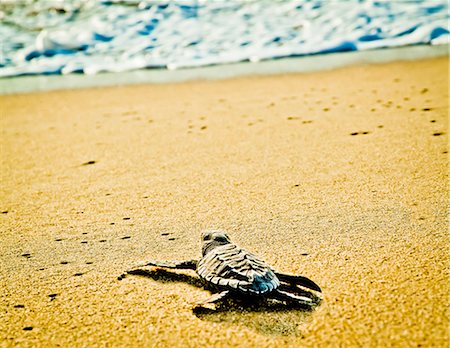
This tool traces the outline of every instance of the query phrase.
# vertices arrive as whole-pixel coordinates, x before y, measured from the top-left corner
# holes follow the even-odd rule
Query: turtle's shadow
[[[217,323],[224,323],[230,325],[236,325],[246,327],[266,335],[302,336],[300,329],[311,320],[311,314],[320,303],[313,307],[303,307],[298,305],[263,299],[255,301],[254,299],[249,300],[244,298],[228,298],[218,304],[214,310],[201,307],[194,308],[193,312],[199,319]],[[176,282],[186,283],[198,288],[209,290],[199,278],[182,273],[168,271],[160,268],[150,270],[142,269],[136,269],[126,272],[129,274],[150,278],[163,283]]]

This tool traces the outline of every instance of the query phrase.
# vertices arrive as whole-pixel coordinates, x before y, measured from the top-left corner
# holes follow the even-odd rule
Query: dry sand
[[[447,214],[448,192],[447,154],[448,80],[448,59],[439,59],[347,68],[329,72],[245,78],[222,81],[64,91],[0,97],[2,112],[1,123],[0,346],[75,347],[83,346],[184,347],[303,347],[448,347],[449,242]],[[263,258],[280,270],[308,276],[323,287],[324,303],[313,313],[290,309],[266,312],[235,309],[197,317],[191,312],[191,304],[210,295],[193,284],[132,276],[120,281],[116,278],[125,270],[146,259],[188,259],[200,256],[200,230],[211,226],[228,230],[234,241]]]

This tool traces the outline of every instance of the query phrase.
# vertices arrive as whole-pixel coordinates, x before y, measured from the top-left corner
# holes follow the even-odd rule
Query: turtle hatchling
[[[281,273],[276,271],[270,266],[253,254],[232,243],[226,232],[219,230],[209,230],[202,233],[202,257],[198,260],[163,262],[151,261],[140,266],[152,266],[160,268],[177,269],[186,269],[195,270],[207,287],[215,292],[212,297],[196,304],[194,308],[215,306],[216,303],[229,297],[249,299],[273,299],[283,302],[309,308],[316,306],[320,301],[321,297],[316,295],[315,292],[322,293],[321,288],[311,280],[305,277]],[[132,274],[137,268],[127,272]]]

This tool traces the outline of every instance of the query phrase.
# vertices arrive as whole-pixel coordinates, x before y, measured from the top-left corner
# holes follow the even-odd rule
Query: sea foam
[[[72,1],[43,0],[26,2],[21,4],[3,2],[0,8],[0,34],[2,38],[2,54],[0,58],[0,77],[40,74],[68,74],[72,73],[95,74],[105,71],[116,72],[145,68],[176,69],[248,61],[252,62],[287,57],[346,51],[353,51],[421,44],[448,44],[450,36],[448,1],[442,0],[379,1],[367,0],[328,1],[324,0],[274,1],[199,1],[110,1],[76,0]]]

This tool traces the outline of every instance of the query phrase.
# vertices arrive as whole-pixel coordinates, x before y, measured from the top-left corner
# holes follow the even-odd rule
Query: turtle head
[[[210,251],[219,246],[231,243],[231,241],[229,237],[224,231],[218,230],[207,230],[202,233],[202,253],[204,257],[209,251]]]

